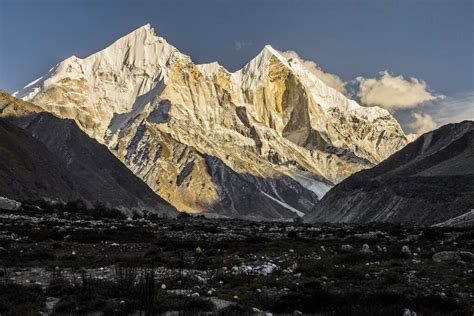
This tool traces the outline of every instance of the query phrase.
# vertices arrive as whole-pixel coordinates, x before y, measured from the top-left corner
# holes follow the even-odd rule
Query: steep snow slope
[[[195,212],[210,211],[229,216],[280,219],[297,216],[292,208],[304,213],[336,183],[355,172],[379,162],[406,144],[407,140],[399,125],[387,111],[376,107],[369,108],[363,107],[326,85],[309,71],[297,60],[290,60],[268,45],[241,70],[231,73],[217,63],[195,65],[189,57],[181,53],[156,34],[150,26],[146,25],[118,40],[104,50],[83,59],[72,57],[58,64],[45,75],[18,92],[17,96],[61,117],[74,119],[86,133],[107,145],[129,168],[165,199],[181,210]],[[240,195],[239,187],[256,187],[252,195]],[[222,181],[224,173],[242,180],[236,182]],[[210,163],[209,156],[219,160],[219,164]],[[267,204],[263,206],[258,203],[266,200]]]
[[[464,214],[469,210],[474,208],[474,121],[465,121],[457,124],[450,124],[423,135],[389,158],[371,169],[362,171],[351,176],[334,187],[325,196],[315,207],[313,211],[304,217],[307,222],[355,222],[359,223],[376,222],[395,222],[425,224],[430,225],[448,221]]]

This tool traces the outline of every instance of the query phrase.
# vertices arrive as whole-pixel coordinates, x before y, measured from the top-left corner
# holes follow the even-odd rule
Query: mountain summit
[[[146,25],[119,39],[101,51],[82,59],[74,56],[62,61],[42,77],[29,84],[15,95],[61,117],[74,119],[82,130],[105,145],[137,175],[162,197],[180,210],[192,212],[209,212],[223,216],[241,217],[257,219],[286,219],[303,215],[335,184],[353,173],[378,163],[407,144],[407,139],[396,120],[386,110],[376,107],[363,107],[327,85],[306,68],[299,60],[287,58],[270,46],[266,46],[259,54],[240,70],[231,73],[217,63],[197,65],[162,38],[158,36],[150,25]]]

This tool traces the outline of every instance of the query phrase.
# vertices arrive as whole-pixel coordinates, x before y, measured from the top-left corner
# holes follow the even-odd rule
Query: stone
[[[208,290],[207,293],[208,296],[212,296],[215,294],[216,290],[213,288],[212,288]]]
[[[468,261],[474,261],[474,254],[472,252],[464,251],[459,251],[459,254],[462,261],[470,262]]]
[[[370,248],[368,244],[364,244],[362,247],[362,248],[361,252],[365,254],[372,254],[373,252]]]
[[[411,309],[405,309],[404,312],[403,316],[417,316],[416,312],[412,311],[409,310]]]
[[[0,196],[0,209],[3,209],[11,211],[16,211],[20,209],[21,205],[21,203],[14,200],[13,200],[3,197]]]
[[[443,252],[438,252],[433,255],[432,257],[433,261],[441,263],[442,262],[457,262],[461,261],[461,258],[458,252],[452,251],[441,251]]]
[[[408,246],[407,245],[403,245],[405,246],[402,246],[401,251],[405,256],[409,257],[411,256],[411,252]]]
[[[347,244],[343,245],[341,245],[341,251],[345,251],[348,252],[353,250],[354,249],[351,245]]]

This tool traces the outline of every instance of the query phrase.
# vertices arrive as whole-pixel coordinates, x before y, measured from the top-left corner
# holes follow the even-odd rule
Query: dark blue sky
[[[40,76],[55,64],[71,55],[83,57],[103,48],[121,36],[146,23],[151,23],[156,32],[198,63],[217,60],[230,70],[236,70],[257,54],[267,42],[279,50],[296,50],[303,58],[316,61],[327,71],[337,74],[345,80],[351,80],[357,76],[374,77],[380,71],[387,69],[397,75],[412,76],[425,80],[434,92],[449,96],[474,90],[473,76],[474,70],[474,0],[417,0],[297,1],[262,0],[218,1],[85,0],[0,0],[0,88],[12,92]],[[236,50],[236,42],[248,43]]]

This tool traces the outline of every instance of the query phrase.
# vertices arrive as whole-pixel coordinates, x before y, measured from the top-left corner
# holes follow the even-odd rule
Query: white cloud
[[[406,81],[403,76],[394,76],[387,71],[382,71],[379,78],[367,78],[359,77],[355,79],[359,84],[359,89],[358,96],[363,104],[371,106],[378,105],[392,112],[401,109],[415,108],[427,102],[445,98],[441,95],[434,95],[429,91],[426,83],[422,80],[413,77]]]
[[[234,46],[236,50],[240,50],[247,47],[252,46],[253,44],[252,42],[236,41],[235,43],[234,41]]]
[[[305,60],[299,57],[297,53],[293,51],[287,51],[285,52],[281,52],[286,58],[290,59],[297,59],[310,71],[318,78],[329,86],[344,94],[348,93],[345,87],[346,84],[341,78],[334,74],[324,72],[319,65],[312,61]]]
[[[424,113],[420,113],[414,112],[411,116],[414,120],[407,126],[411,129],[412,133],[419,135],[423,134],[432,130],[436,129],[438,125],[429,114]]]
[[[447,124],[460,122],[466,120],[470,120],[474,121],[474,91],[467,92],[455,95],[446,97],[430,103],[423,107],[423,113],[431,117],[433,121],[437,123],[437,126],[442,126]],[[416,120],[413,113],[416,112],[420,113],[419,109],[414,111],[413,109],[402,109],[395,112],[394,115],[406,133],[414,132],[413,127],[421,126],[421,124],[415,125],[414,124]],[[429,120],[425,119],[425,123]]]
[[[474,120],[474,90],[469,92],[465,93],[446,98],[440,101],[433,104],[433,109],[429,112],[436,120],[440,125],[444,125],[449,123],[453,123],[460,122],[464,120]]]

